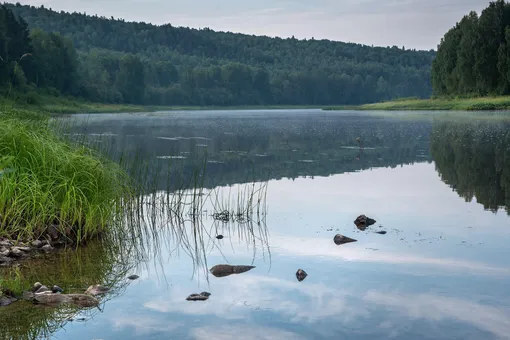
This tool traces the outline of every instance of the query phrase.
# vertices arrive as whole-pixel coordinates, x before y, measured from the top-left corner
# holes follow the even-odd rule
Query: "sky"
[[[19,0],[21,4],[40,5],[57,10],[72,11],[109,17],[122,18],[128,21],[142,21],[157,24],[169,23],[175,26],[202,28],[208,27],[215,30],[237,32],[260,35],[287,37],[325,39],[379,46],[394,46],[421,49],[436,49],[441,37],[465,15],[474,10],[478,12],[488,6],[490,0],[264,0],[250,1],[228,0]]]

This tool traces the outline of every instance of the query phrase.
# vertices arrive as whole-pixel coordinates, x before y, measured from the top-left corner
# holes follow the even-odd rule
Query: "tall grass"
[[[87,147],[69,143],[60,138],[49,128],[48,118],[25,112],[10,111],[0,114],[0,154],[3,168],[10,170],[0,178],[0,235],[12,238],[32,239],[42,237],[49,226],[54,225],[59,233],[71,241],[81,242],[102,232],[108,224],[122,208],[122,202],[133,194],[130,187],[130,179],[120,167]]]

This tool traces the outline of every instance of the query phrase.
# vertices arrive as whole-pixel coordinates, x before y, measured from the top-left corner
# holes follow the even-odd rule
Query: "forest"
[[[433,62],[432,71],[432,81],[434,94],[440,96],[471,96],[504,95],[510,94],[510,3],[501,0],[490,3],[488,7],[483,10],[480,15],[473,11],[464,17],[444,35],[438,47],[437,55]]]
[[[406,97],[428,98],[432,92],[430,74],[435,51],[419,51],[398,47],[373,47],[357,44],[311,39],[306,40],[274,38],[183,27],[174,27],[170,24],[158,26],[147,23],[127,22],[122,19],[108,18],[76,13],[57,12],[47,8],[5,3],[2,7],[0,30],[2,66],[0,80],[4,92],[14,86],[16,90],[25,94],[28,101],[42,91],[53,95],[71,96],[94,102],[158,105],[198,105],[202,106],[257,105],[352,105]]]

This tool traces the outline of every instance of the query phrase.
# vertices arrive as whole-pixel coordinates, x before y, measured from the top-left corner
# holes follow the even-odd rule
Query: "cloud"
[[[242,334],[242,340],[256,340],[260,339],[269,340],[292,339],[300,340],[305,338],[296,333],[288,331],[280,330],[275,328],[260,326],[255,327],[246,325],[222,325],[218,326],[208,326],[191,329],[191,335],[194,339],[201,340],[219,340],[240,339],[240,334]]]
[[[426,319],[434,322],[451,319],[463,322],[474,326],[489,332],[503,339],[510,339],[510,309],[506,308],[498,308],[480,304],[471,301],[429,294],[421,294],[415,295],[407,294],[391,294],[373,291],[369,291],[364,297],[364,301],[368,303],[376,304],[393,312],[402,314],[406,317],[412,319]]]

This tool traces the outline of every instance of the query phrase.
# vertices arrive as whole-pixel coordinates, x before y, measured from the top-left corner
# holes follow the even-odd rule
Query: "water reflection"
[[[171,115],[93,116],[86,126],[73,128],[69,135],[84,134],[112,157],[131,159],[146,180],[137,207],[124,221],[128,231],[118,254],[111,263],[109,255],[77,253],[84,266],[91,266],[94,275],[74,269],[81,264],[69,263],[50,269],[48,278],[28,275],[30,281],[39,280],[61,283],[65,289],[107,281],[117,277],[119,284],[101,310],[88,311],[87,322],[60,322],[55,309],[46,319],[56,326],[47,329],[25,317],[17,334],[40,328],[57,339],[123,338],[236,339],[242,334],[243,339],[365,339],[382,338],[405,339],[506,339],[510,333],[510,301],[507,293],[510,271],[506,257],[510,235],[508,215],[483,211],[508,205],[508,124],[499,122],[398,119],[354,113],[293,112],[254,112],[178,113]],[[215,277],[208,270],[218,264],[250,265],[255,267],[239,275]],[[353,222],[362,213],[377,222],[360,231]],[[205,290],[212,294],[207,301],[189,302],[185,297]],[[333,240],[338,233],[359,241],[337,246]],[[135,273],[141,277],[127,286],[125,276]],[[295,279],[298,268],[307,272],[306,280]],[[39,273],[41,266],[34,265],[24,269]],[[19,327],[11,316],[9,329]],[[66,284],[66,276],[72,276],[74,284]],[[380,230],[388,231],[384,236],[374,233]],[[11,309],[13,316],[22,312]]]

